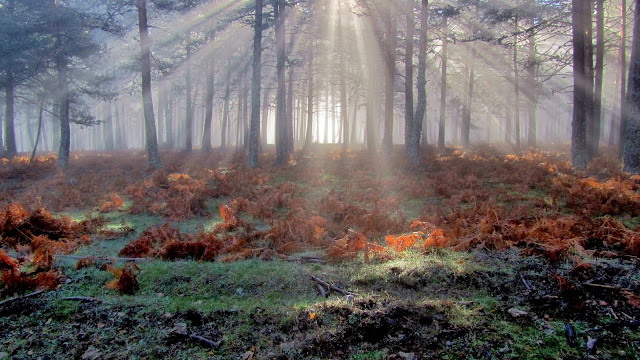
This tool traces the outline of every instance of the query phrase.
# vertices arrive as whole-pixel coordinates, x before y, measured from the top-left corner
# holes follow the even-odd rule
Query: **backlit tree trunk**
[[[261,80],[261,65],[262,43],[262,36],[263,0],[256,0],[255,7],[254,35],[253,44],[252,74],[251,91],[251,117],[250,122],[249,147],[247,163],[250,168],[254,168],[258,166],[259,151],[260,145],[260,102]]]
[[[390,156],[393,146],[393,127],[394,107],[395,85],[396,49],[396,43],[397,23],[393,11],[394,6],[393,2],[387,2],[385,18],[386,24],[385,58],[386,64],[385,78],[384,125],[384,134],[382,142],[382,151],[385,156]]]
[[[585,16],[590,6],[584,0],[572,0],[572,9],[573,41],[574,87],[574,102],[572,128],[572,163],[574,167],[582,169],[587,167],[588,155],[586,135],[587,107],[588,97],[587,87],[588,83],[586,70],[586,39],[587,41],[586,31]]]
[[[276,118],[275,122],[276,128],[276,135],[275,139],[276,145],[276,164],[284,164],[287,159],[287,132],[286,89],[285,64],[285,0],[273,0],[276,32],[276,64],[277,78],[276,113]]]
[[[143,106],[145,123],[146,147],[149,159],[149,163],[151,167],[160,167],[161,165],[158,149],[155,120],[154,118],[152,94],[151,87],[151,68],[150,45],[147,20],[147,13],[146,0],[137,0],[138,15],[139,21],[139,31],[141,52],[142,74],[142,88]],[[66,108],[68,120],[68,101]]]
[[[408,150],[411,163],[416,166],[420,163],[419,152],[420,141],[422,132],[427,130],[422,128],[426,113],[427,104],[426,79],[427,42],[428,42],[427,34],[428,18],[428,0],[421,0],[421,16],[420,20],[421,24],[420,33],[418,61],[418,66],[417,83],[418,91],[417,104],[414,121],[414,125],[409,141]]]
[[[442,39],[441,66],[441,86],[440,109],[440,116],[438,138],[438,147],[441,151],[445,149],[445,137],[446,117],[447,95],[447,57],[448,19],[445,15],[443,18],[443,35]]]
[[[640,174],[640,16],[636,14],[634,22],[633,39],[629,72],[627,94],[624,111],[625,133],[625,138],[624,155],[623,159],[624,163],[624,171],[634,174]],[[640,9],[640,0],[636,0],[636,9]]]

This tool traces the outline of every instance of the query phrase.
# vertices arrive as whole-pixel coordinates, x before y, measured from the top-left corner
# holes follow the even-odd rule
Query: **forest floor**
[[[420,169],[410,169],[400,148],[387,162],[359,151],[342,152],[338,147],[320,146],[307,155],[299,153],[284,167],[274,167],[270,155],[261,159],[262,169],[245,169],[243,155],[220,151],[208,154],[163,152],[164,171],[150,170],[142,152],[74,153],[66,173],[56,171],[55,156],[43,156],[30,163],[24,158],[0,162],[0,359],[134,359],[139,358],[310,359],[640,359],[640,178],[621,173],[618,160],[605,154],[584,171],[570,169],[568,147],[558,146],[552,151],[523,151],[514,156],[491,146],[464,152],[454,148],[442,154],[427,148]]]

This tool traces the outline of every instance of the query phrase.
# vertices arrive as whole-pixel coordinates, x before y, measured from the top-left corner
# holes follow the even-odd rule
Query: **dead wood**
[[[359,295],[339,288],[330,284],[329,283],[318,278],[312,275],[311,276],[312,280],[313,280],[320,285],[330,290],[332,290],[346,296],[349,295],[353,296],[357,296]]]
[[[625,288],[619,288],[621,287],[607,285],[590,283],[584,283],[583,285],[591,287],[599,288],[604,289],[620,291],[632,291],[631,289]]]
[[[0,302],[0,306],[19,300],[25,299],[27,298],[34,297],[44,292],[46,290],[39,290],[32,293],[25,295],[12,298],[4,300]]]
[[[222,340],[215,342],[211,340],[193,333],[189,334],[177,331],[175,331],[171,333],[171,335],[184,339],[191,340],[206,346],[213,348],[217,348],[222,344]]]
[[[90,302],[101,302],[102,300],[92,297],[77,296],[73,296],[71,297],[67,297],[61,298],[61,300],[66,301],[71,301]]]

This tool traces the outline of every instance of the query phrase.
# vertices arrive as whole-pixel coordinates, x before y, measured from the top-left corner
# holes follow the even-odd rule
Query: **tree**
[[[427,34],[429,4],[427,0],[421,0],[420,21],[421,26],[420,30],[417,83],[418,91],[417,104],[412,128],[408,140],[408,152],[411,163],[416,166],[420,163],[419,150],[421,135],[423,131],[422,127],[425,117],[427,105],[426,78],[428,37]]]
[[[147,9],[146,0],[137,0],[137,5],[139,24],[140,47],[141,55],[142,91],[143,107],[145,127],[146,143],[146,147],[150,166],[156,168],[160,167],[161,165],[158,149],[156,130],[153,108],[153,103],[151,85],[151,66],[150,43],[147,19]]]
[[[587,120],[589,103],[587,87],[588,87],[586,60],[587,25],[585,19],[590,6],[586,1],[580,0],[572,0],[572,7],[573,49],[574,81],[574,99],[572,129],[572,149],[571,151],[573,167],[581,169],[586,168],[588,160],[588,156],[586,130],[586,124]]]
[[[624,110],[625,136],[624,143],[624,171],[634,174],[640,174],[640,15],[636,14],[634,20],[634,27],[627,92]],[[636,9],[640,9],[640,0],[636,0]]]
[[[438,136],[438,149],[444,150],[445,146],[445,134],[446,118],[447,96],[447,62],[448,34],[449,30],[448,23],[449,11],[446,9],[442,11],[442,35],[441,42],[442,40],[441,63],[441,81],[440,112],[440,116]]]
[[[274,15],[275,21],[276,47],[277,65],[276,63],[277,81],[276,108],[276,164],[285,164],[288,152],[287,137],[288,131],[287,127],[286,90],[285,57],[285,21],[286,17],[285,10],[285,0],[273,0]]]
[[[262,43],[262,34],[263,0],[256,0],[255,7],[254,33],[253,46],[252,74],[251,91],[251,112],[248,160],[248,167],[253,168],[258,166],[258,154],[260,146],[260,101],[261,79],[261,65]]]

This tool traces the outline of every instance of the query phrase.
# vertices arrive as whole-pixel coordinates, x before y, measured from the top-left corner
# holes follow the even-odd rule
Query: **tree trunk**
[[[517,43],[518,43],[519,22],[519,18],[516,13],[515,20],[515,29],[514,34],[513,55],[514,78],[515,104],[515,109],[513,121],[515,135],[515,143],[517,148],[519,149],[521,144],[520,133],[520,91],[519,82],[518,55]]]
[[[587,96],[587,89],[588,83],[586,69],[586,29],[585,18],[590,5],[582,0],[572,0],[573,49],[574,79],[574,101],[572,131],[572,163],[574,167],[581,169],[586,168],[588,160],[588,155],[586,135],[587,105],[588,101]]]
[[[594,155],[593,144],[592,142],[595,129],[594,122],[594,67],[593,60],[594,56],[593,37],[593,25],[592,27],[593,14],[592,1],[588,1],[586,5],[587,9],[585,13],[585,17],[584,22],[586,31],[585,50],[585,65],[587,81],[586,86],[587,95],[586,110],[586,132],[587,154],[587,161],[590,162]]]
[[[231,81],[230,77],[230,73],[231,69],[228,69],[226,85],[225,90],[223,110],[223,117],[221,127],[221,147],[226,149],[227,141],[227,128],[229,127],[230,113],[230,81]],[[256,164],[254,167],[258,165]]]
[[[512,117],[512,113],[510,105],[506,105],[505,108],[505,143],[510,145],[513,144]]]
[[[406,19],[407,25],[405,51],[405,113],[404,136],[405,146],[410,162],[415,166],[419,165],[418,150],[415,146],[414,141],[416,128],[415,123],[416,117],[414,113],[414,84],[413,80],[414,70],[413,66],[415,25],[414,20],[414,0],[407,0]]]
[[[293,83],[294,69],[290,65],[288,73],[288,80],[287,103],[287,133],[286,135],[287,139],[286,143],[287,145],[286,152],[290,154],[294,154],[293,129],[293,115],[295,110],[293,106],[294,102],[293,100],[294,98]]]
[[[247,152],[250,141],[249,118],[248,120],[249,112],[249,90],[247,84],[247,78],[243,76],[242,87],[242,97],[243,107],[242,112],[243,134],[243,144],[245,153]]]
[[[596,28],[596,53],[595,76],[595,85],[593,97],[592,132],[590,141],[591,145],[590,150],[590,158],[596,157],[599,151],[600,135],[602,125],[602,94],[604,67],[604,58],[605,54],[604,41],[604,0],[596,0],[597,11]]]
[[[624,111],[626,95],[626,44],[626,38],[627,34],[626,30],[627,24],[627,7],[626,0],[622,0],[622,27],[621,32],[620,55],[620,66],[621,72],[620,85],[620,109],[619,140],[619,147],[618,151],[621,158],[623,157],[625,144],[625,127],[626,125],[624,115]]]
[[[427,36],[428,16],[428,0],[421,0],[420,22],[421,22],[418,59],[418,68],[417,81],[418,93],[416,110],[410,137],[408,139],[408,148],[409,158],[412,164],[416,166],[420,164],[419,150],[420,142],[423,131],[427,131],[422,126],[425,118],[427,106],[426,78],[427,58],[427,44],[428,40]],[[409,1],[413,6],[413,0]]]
[[[206,86],[205,113],[202,143],[202,147],[203,151],[208,152],[212,150],[212,134],[211,134],[213,114],[213,108],[215,88],[215,63],[213,55],[211,53],[209,61],[209,68],[207,73]],[[211,39],[211,44],[213,47],[214,35],[212,35]]]
[[[151,84],[151,70],[150,43],[148,29],[146,0],[137,0],[137,4],[139,21],[139,31],[141,52],[142,74],[142,90],[143,104],[145,123],[146,147],[148,154],[150,166],[156,168],[161,166],[158,149],[155,120],[154,117]]]
[[[393,146],[393,128],[395,85],[396,48],[396,43],[397,23],[392,10],[394,6],[392,2],[387,2],[385,18],[386,24],[385,58],[386,62],[385,81],[385,102],[384,134],[382,144],[383,155],[390,156]]]
[[[308,82],[307,105],[307,123],[305,141],[304,150],[305,152],[309,150],[312,144],[313,140],[313,118],[314,110],[313,112],[314,94],[314,80],[313,67],[314,53],[313,55],[314,47],[314,43],[311,39],[310,48],[308,54]]]
[[[105,144],[105,151],[113,151],[115,146],[114,144],[113,127],[112,102],[105,102],[103,108],[104,127],[103,140]]]
[[[41,137],[42,130],[42,126],[43,114],[44,104],[43,100],[40,100],[39,107],[38,118],[38,122],[37,135],[34,144],[32,153],[29,162],[32,163],[35,157],[37,152],[37,148]]]
[[[168,100],[167,102],[166,100],[165,117],[166,143],[168,148],[173,149],[174,145],[174,140],[173,121],[175,100],[175,96],[167,94]]]
[[[640,16],[636,15],[634,22],[633,38],[632,45],[629,74],[626,102],[624,112],[625,131],[624,164],[623,170],[632,174],[640,174]],[[636,9],[640,9],[640,0],[636,0]]]
[[[445,149],[445,136],[446,118],[447,96],[447,51],[448,43],[447,45],[448,31],[448,19],[445,15],[443,18],[443,29],[442,46],[441,63],[442,61],[441,69],[442,73],[441,78],[441,87],[440,110],[440,116],[438,138],[438,147],[441,151]]]
[[[185,73],[186,95],[186,108],[185,121],[186,125],[185,134],[185,150],[190,153],[193,149],[192,141],[193,131],[193,117],[192,96],[191,73],[191,29],[187,29],[186,48],[186,69]]]
[[[342,13],[342,2],[338,2],[338,34],[337,38],[339,49],[340,85],[340,114],[342,130],[342,147],[345,151],[349,145],[349,134],[348,111],[347,97],[346,74],[346,60],[345,62],[346,42],[344,36]]]
[[[268,136],[269,122],[271,99],[271,91],[268,87],[264,90],[264,94],[262,106],[262,112],[261,135],[261,147],[264,148],[268,143]]]
[[[286,90],[285,63],[285,0],[273,0],[275,22],[276,42],[276,58],[277,84],[276,107],[276,135],[275,139],[276,145],[276,164],[283,165],[287,159],[287,136],[288,132],[287,127]]]
[[[5,128],[4,127],[5,134],[6,156],[10,159],[17,154],[17,149],[15,135],[15,114],[14,105],[15,101],[14,88],[14,79],[12,74],[9,71],[5,79]]]
[[[531,147],[535,147],[537,142],[537,121],[536,117],[537,105],[537,90],[538,86],[536,78],[536,71],[537,67],[536,58],[536,49],[535,36],[534,32],[530,32],[528,40],[529,48],[527,67],[529,107],[528,116],[528,145]],[[531,20],[532,27],[535,22],[533,18]]]
[[[3,118],[3,114],[0,112],[0,158],[4,157],[5,155],[6,150],[4,144],[3,135],[3,131],[1,131],[2,128],[3,130],[3,123],[4,125]]]

